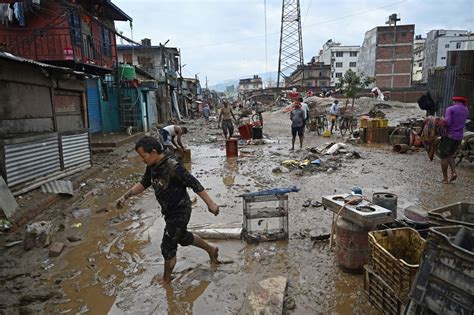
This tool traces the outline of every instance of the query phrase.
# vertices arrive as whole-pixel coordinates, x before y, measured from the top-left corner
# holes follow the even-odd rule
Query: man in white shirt
[[[301,107],[304,112],[304,119],[305,117],[304,123],[304,127],[306,126],[309,119],[309,108],[307,103],[303,102],[303,98],[299,98],[299,99],[301,106]]]
[[[331,119],[331,128],[330,130],[331,134],[332,134],[334,126],[338,117],[340,114],[339,104],[338,100],[334,100],[333,105],[332,103],[330,111]]]

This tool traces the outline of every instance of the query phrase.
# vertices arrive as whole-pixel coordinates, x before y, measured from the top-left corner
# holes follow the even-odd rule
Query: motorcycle
[[[474,132],[465,132],[463,138],[463,139],[458,149],[454,155],[455,161],[456,166],[464,159],[470,162],[470,163],[474,161]]]

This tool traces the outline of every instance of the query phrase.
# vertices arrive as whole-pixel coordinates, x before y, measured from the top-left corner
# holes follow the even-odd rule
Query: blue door
[[[88,107],[88,111],[89,129],[90,133],[96,133],[102,131],[102,125],[101,112],[99,98],[98,79],[87,79],[87,91]]]

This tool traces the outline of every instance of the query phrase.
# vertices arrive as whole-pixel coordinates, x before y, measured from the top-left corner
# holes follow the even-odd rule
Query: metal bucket
[[[238,143],[236,139],[230,139],[226,141],[226,157],[229,158],[233,158],[238,157]]]
[[[336,258],[339,265],[343,270],[352,273],[362,273],[364,264],[367,264],[370,254],[370,250],[368,238],[368,232],[373,229],[369,228],[361,227],[341,217],[339,217],[336,224]]]
[[[378,192],[373,194],[372,202],[376,205],[380,206],[387,209],[391,210],[393,215],[393,218],[397,219],[397,203],[398,197],[396,194],[384,192]]]

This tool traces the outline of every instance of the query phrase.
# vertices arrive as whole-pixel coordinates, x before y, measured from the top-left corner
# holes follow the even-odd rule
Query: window
[[[447,58],[445,57],[441,57],[441,60],[445,60]]]
[[[350,62],[349,65],[349,67],[356,67],[356,62]]]
[[[75,45],[80,46],[82,46],[81,25],[81,22],[80,18],[78,14],[73,12],[69,12],[69,23],[71,28],[73,40]]]
[[[322,75],[322,72],[319,72],[319,77],[323,76]]]
[[[460,49],[461,47],[461,43],[459,42],[457,43],[456,44],[456,49]]]
[[[103,54],[110,57],[112,56],[112,54],[111,39],[109,30],[104,27],[101,27],[102,51]]]
[[[343,66],[343,63],[341,62],[336,62],[335,67],[340,68],[344,67]]]
[[[343,57],[343,52],[336,52],[336,57]]]
[[[422,62],[419,62],[418,67],[422,67]]]
[[[357,57],[358,52],[356,51],[351,51],[350,53],[350,57]]]
[[[342,73],[338,72],[337,74],[336,72],[336,78],[342,78]]]
[[[253,88],[258,88],[258,84],[253,84]]]
[[[449,48],[449,43],[447,44],[445,44],[445,48]]]

